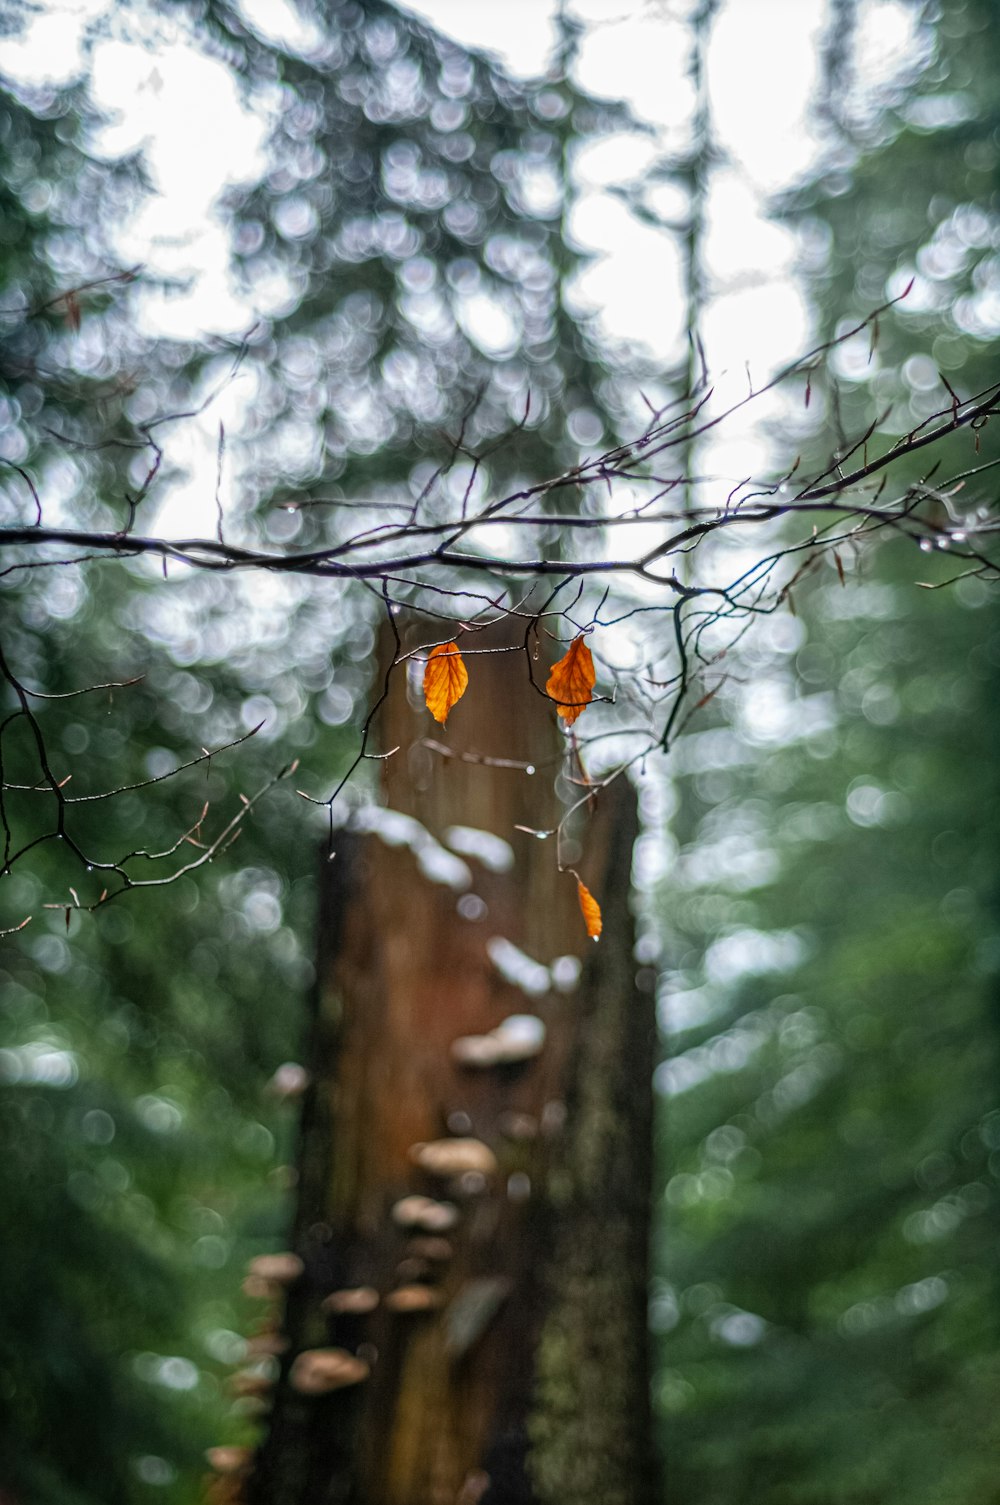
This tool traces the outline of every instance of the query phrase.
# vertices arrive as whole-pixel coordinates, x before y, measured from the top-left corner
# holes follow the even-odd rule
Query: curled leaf
[[[585,924],[588,936],[595,941],[600,937],[603,925],[600,906],[588,889],[579,879],[577,883],[579,905]]]
[[[450,711],[465,692],[468,684],[468,674],[456,642],[435,646],[429,654],[424,676],[423,687],[427,708],[438,722],[444,726]]]
[[[558,713],[569,725],[573,724],[593,698],[593,688],[596,676],[591,652],[582,633],[574,640],[566,654],[552,668],[546,686],[546,692],[550,698],[558,702]]]

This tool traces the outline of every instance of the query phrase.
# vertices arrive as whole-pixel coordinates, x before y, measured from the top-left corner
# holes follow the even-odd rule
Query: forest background
[[[274,543],[310,536],[306,496],[382,496],[422,480],[436,433],[486,381],[484,433],[516,414],[530,375],[537,419],[499,459],[492,481],[549,474],[638,424],[639,389],[666,397],[690,375],[689,327],[702,330],[712,364],[768,366],[796,348],[716,348],[748,283],[798,273],[802,314],[779,304],[771,319],[808,342],[841,332],[916,281],[878,336],[842,346],[828,386],[767,411],[768,427],[693,458],[714,473],[790,463],[793,453],[893,402],[892,434],[941,408],[940,374],[964,394],[987,386],[999,325],[1000,41],[989,4],[833,4],[816,12],[812,148],[770,209],[783,230],[748,271],[730,247],[757,212],[720,125],[727,94],[710,90],[712,44],[734,0],[656,15],[678,76],[674,119],[652,136],[594,86],[589,38],[637,23],[571,9],[553,21],[556,54],[541,84],[511,81],[389,7],[329,6],[281,38],[268,12],[207,3],[170,20],[136,5],[84,12],[82,74],[55,85],[8,51],[2,121],[0,288],[5,522],[25,518],[24,472],[61,520],[104,519],[113,499],[147,486],[149,447],[90,448],[221,390],[223,408],[177,424],[152,496],[164,527],[193,517],[211,534],[217,504],[254,516]],[[975,574],[935,593],[916,588],[961,573],[902,539],[804,579],[789,610],[766,620],[671,757],[640,780],[645,829],[637,853],[638,959],[656,985],[665,1054],[658,1073],[654,1399],[672,1499],[695,1502],[994,1501],[997,1441],[997,1024],[996,695],[1000,640],[992,586]],[[295,1121],[287,1063],[300,1057],[311,966],[319,831],[292,789],[262,800],[233,852],[208,869],[85,916],[63,913],[69,867],[49,846],[3,877],[5,923],[33,922],[5,940],[2,1039],[0,1486],[11,1499],[85,1505],[197,1499],[206,1445],[253,1438],[253,1406],[225,1388],[252,1318],[239,1281],[249,1256],[283,1246]],[[164,591],[156,571],[140,566],[7,574],[3,650],[24,680],[51,693],[142,674],[137,686],[44,707],[49,743],[81,782],[112,766],[122,783],[170,774],[180,761],[266,723],[245,745],[181,777],[102,806],[89,833],[164,850],[189,823],[194,789],[220,807],[298,756],[323,790],[353,758],[369,693],[377,613],[345,608],[342,594],[191,577]],[[151,48],[147,87],[155,93],[157,47],[213,60],[198,87],[228,87],[260,127],[247,182],[227,190],[205,240],[127,281],[129,234],[170,239],[140,153],[99,116],[86,71],[107,39]],[[440,82],[418,111],[421,142],[470,175],[467,202],[445,206],[410,153],[360,172],[386,79],[405,91],[408,61],[434,58]],[[596,180],[602,214],[661,247],[637,306],[668,310],[652,350],[599,314],[636,275],[585,243]],[[209,333],[186,278],[221,246]],[[12,38],[39,18],[27,7],[4,18]],[[477,202],[483,162],[502,188]],[[989,477],[977,479],[968,507],[990,502]]]

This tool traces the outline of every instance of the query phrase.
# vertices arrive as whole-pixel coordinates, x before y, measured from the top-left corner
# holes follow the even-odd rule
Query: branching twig
[[[844,582],[843,550],[894,536],[926,552],[945,549],[966,567],[950,578],[1000,579],[997,511],[955,498],[1000,460],[970,463],[964,454],[950,475],[944,464],[951,436],[975,434],[1000,411],[1000,381],[966,399],[943,380],[947,401],[915,427],[873,452],[890,415],[880,412],[851,436],[838,412],[832,459],[809,474],[798,458],[779,475],[726,478],[690,474],[684,460],[750,404],[787,385],[808,402],[813,376],[836,347],[866,330],[875,341],[879,318],[897,299],[833,340],[823,343],[735,401],[719,406],[704,369],[685,398],[654,408],[642,433],[549,477],[496,496],[490,471],[497,455],[530,422],[530,396],[514,429],[475,448],[468,437],[482,394],[473,394],[430,479],[416,497],[292,498],[281,505],[311,512],[317,540],[306,548],[235,542],[224,536],[221,494],[226,435],[219,423],[214,499],[215,537],[178,538],[133,531],[135,515],[164,468],[163,428],[203,413],[224,382],[197,405],[166,413],[104,443],[149,450],[149,467],[136,494],[125,494],[126,526],[117,532],[46,522],[44,498],[25,468],[4,460],[29,490],[34,516],[0,528],[0,579],[25,571],[151,557],[199,571],[238,575],[263,571],[316,581],[357,582],[381,602],[395,646],[350,765],[325,797],[298,792],[327,811],[332,849],[335,803],[362,762],[394,755],[370,751],[371,732],[394,674],[434,645],[404,646],[400,613],[436,623],[439,643],[470,636],[502,615],[521,620],[528,685],[547,700],[534,666],[546,634],[556,642],[588,633],[603,682],[616,687],[606,711],[589,713],[592,731],[567,743],[583,792],[557,825],[560,839],[575,811],[654,750],[668,751],[698,708],[710,702],[734,675],[718,666],[755,620],[791,603],[797,583],[827,558]],[[209,861],[234,839],[262,790],[211,841],[202,834],[207,810],[163,852],[137,850],[110,862],[86,854],[69,821],[75,807],[149,788],[239,745],[258,730],[185,761],[169,773],[74,796],[54,771],[36,702],[69,698],[103,686],[51,696],[27,688],[0,651],[0,674],[14,700],[0,727],[0,877],[37,847],[58,838],[83,866],[113,875],[118,885],[86,910],[130,889],[171,882]],[[670,618],[629,663],[615,663],[602,629],[633,623],[635,630],[656,614]],[[13,781],[4,763],[4,740],[15,724],[27,730],[37,779]],[[44,798],[54,820],[16,837],[7,796]],[[583,750],[611,739],[627,749],[596,779],[581,774]],[[200,854],[161,877],[135,878],[127,864],[168,862],[187,844]],[[343,523],[368,509],[381,520],[347,531]],[[726,547],[750,537],[759,540],[752,563],[739,551]],[[625,707],[638,708],[645,726],[625,728]],[[931,468],[916,477],[909,462],[931,452]],[[249,334],[237,348],[230,381],[248,349]],[[521,767],[505,758],[482,755],[490,766]],[[425,745],[439,756],[451,756],[445,745],[429,740]],[[559,558],[545,551],[555,530]]]

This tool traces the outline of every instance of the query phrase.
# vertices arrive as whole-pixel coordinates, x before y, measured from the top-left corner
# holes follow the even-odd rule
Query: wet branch
[[[845,565],[879,538],[899,537],[925,554],[945,549],[957,563],[953,578],[1000,579],[1000,514],[974,492],[998,460],[978,460],[981,430],[1000,413],[1000,381],[965,399],[942,377],[944,397],[938,410],[901,435],[891,433],[891,412],[877,412],[854,436],[847,434],[835,403],[830,420],[834,441],[827,460],[808,474],[798,458],[781,475],[737,479],[688,474],[691,457],[740,413],[780,389],[807,407],[813,382],[836,347],[867,330],[873,350],[886,305],[838,337],[817,347],[735,401],[719,404],[702,361],[690,366],[688,393],[651,412],[642,432],[555,475],[500,495],[490,495],[490,460],[530,422],[530,398],[513,429],[476,449],[468,437],[481,392],[471,398],[453,434],[442,438],[445,455],[418,496],[338,499],[307,495],[280,505],[309,513],[321,538],[311,548],[261,546],[256,519],[223,518],[221,487],[227,435],[219,423],[214,484],[206,487],[215,537],[174,538],[134,530],[139,506],[163,480],[166,428],[203,414],[244,358],[248,341],[240,342],[228,377],[200,403],[164,414],[136,428],[134,441],[117,437],[105,442],[149,451],[149,462],[138,490],[124,494],[126,526],[102,530],[46,523],[43,491],[25,466],[0,459],[22,489],[8,494],[15,511],[29,498],[30,517],[0,526],[0,579],[11,582],[24,572],[151,558],[197,571],[237,576],[265,572],[308,580],[352,582],[379,601],[396,645],[377,700],[361,728],[358,752],[329,793],[298,791],[326,811],[332,841],[337,803],[362,762],[393,753],[371,751],[371,736],[393,675],[440,643],[456,639],[463,654],[476,655],[475,634],[502,616],[522,619],[527,686],[545,697],[535,664],[568,640],[585,633],[599,663],[607,712],[590,716],[591,731],[567,738],[570,778],[583,791],[560,821],[560,836],[578,808],[653,752],[663,752],[735,674],[730,658],[755,619],[791,606],[800,583],[826,561],[845,584]],[[28,688],[0,649],[0,674],[11,704],[0,723],[0,877],[41,846],[58,839],[87,870],[109,873],[112,882],[91,909],[130,889],[169,883],[210,861],[232,842],[255,805],[291,768],[280,771],[209,838],[206,808],[166,851],[135,850],[115,860],[95,860],[74,834],[73,809],[152,788],[239,746],[258,730],[190,758],[169,773],[72,796],[53,768],[37,703],[56,698]],[[645,634],[653,646],[646,658],[617,661],[601,630],[656,617],[669,617],[669,630]],[[4,752],[15,726],[26,732],[36,772],[27,782],[8,773]],[[19,839],[9,804],[13,797],[41,800],[52,818]],[[435,636],[415,649],[400,623],[426,623]],[[167,865],[162,876],[137,878],[137,862]],[[588,775],[584,758],[593,752],[603,763],[598,777]],[[450,756],[442,742],[424,740],[434,756]],[[975,453],[954,453],[963,435]],[[190,846],[198,855],[178,863],[178,853]]]

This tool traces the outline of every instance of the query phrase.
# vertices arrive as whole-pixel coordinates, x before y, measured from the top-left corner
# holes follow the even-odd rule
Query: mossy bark
[[[536,1387],[529,1419],[529,1473],[539,1505],[641,1505],[659,1497],[650,1430],[647,1322],[649,1210],[651,1175],[651,1080],[655,1033],[650,997],[636,987],[629,902],[629,872],[636,827],[635,801],[630,790],[619,790],[603,918],[608,939],[594,955],[581,992],[577,1044],[571,1065],[566,1139],[550,1175],[549,1212],[554,1228],[553,1253],[547,1271],[547,1305],[536,1356]]]

